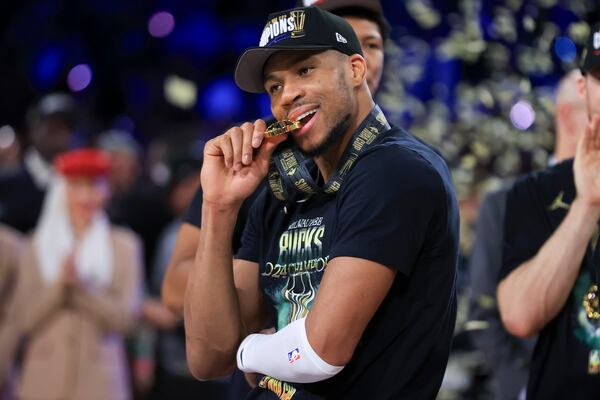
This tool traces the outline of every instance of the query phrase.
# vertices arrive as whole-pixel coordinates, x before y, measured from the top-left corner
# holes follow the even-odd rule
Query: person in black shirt
[[[512,186],[513,180],[504,183],[501,188],[486,195],[481,205],[477,222],[474,247],[469,262],[469,271],[471,280],[469,319],[482,328],[470,330],[470,337],[474,345],[483,354],[493,400],[514,400],[523,398],[528,377],[529,362],[537,337],[521,339],[508,333],[502,323],[495,300],[495,295],[498,284],[498,276],[502,267],[503,229],[507,194]],[[579,69],[574,69],[565,75],[559,82],[556,92],[555,114],[556,138],[554,150],[550,163],[556,164],[574,156],[579,136],[587,124],[585,105],[577,90],[577,82],[581,74]]]
[[[326,0],[315,3],[320,7],[344,18],[354,29],[359,39],[368,66],[367,79],[368,86],[372,93],[376,93],[380,85],[384,63],[384,46],[389,34],[389,25],[383,14],[383,10],[378,0]],[[175,248],[170,260],[162,287],[162,300],[174,312],[179,315],[183,315],[183,295],[187,282],[188,275],[195,256],[200,233],[202,201],[202,190],[199,188],[192,201],[177,236]],[[259,190],[254,195],[247,199],[242,205],[233,238],[232,246],[235,255],[241,244],[241,237],[249,209]],[[309,5],[310,0],[298,1],[298,5]]]
[[[368,66],[367,83],[372,93],[376,93],[380,86],[384,64],[384,49],[390,30],[389,25],[383,14],[383,10],[379,0],[325,0],[317,2],[318,6],[344,18],[353,28],[359,39]],[[196,255],[200,233],[202,202],[202,191],[201,186],[196,193],[186,213],[183,223],[178,232],[174,251],[170,259],[162,287],[162,300],[176,315],[183,315],[184,294],[190,269]],[[232,248],[234,255],[241,246],[241,239],[250,207],[260,191],[260,187],[254,194],[245,200],[239,212],[232,240]],[[242,398],[249,389],[244,380],[235,373],[230,386],[229,398],[234,399]],[[308,5],[309,0],[298,1],[299,6]],[[269,125],[273,120],[266,121]],[[247,379],[253,378],[247,374]]]
[[[6,171],[0,175],[0,222],[12,227],[23,233],[27,233],[35,227],[41,212],[43,202],[47,188],[54,174],[52,163],[56,155],[67,150],[71,144],[78,120],[78,110],[75,100],[70,95],[63,93],[53,93],[45,96],[28,112],[26,117],[28,137],[30,144],[25,150],[21,164],[18,168]]]
[[[521,177],[507,195],[504,235],[503,263],[497,295],[498,306],[503,323],[509,332],[521,338],[540,334],[532,358],[527,390],[527,399],[596,399],[600,390],[600,310],[598,304],[598,275],[600,263],[597,244],[600,207],[600,24],[596,24],[592,29],[587,46],[587,55],[582,66],[583,77],[578,80],[578,91],[585,101],[589,122],[579,141],[574,160],[568,160],[544,171]]]
[[[447,363],[456,314],[455,281],[458,250],[458,209],[447,166],[440,156],[405,131],[391,126],[373,100],[366,81],[366,66],[357,37],[346,21],[318,8],[308,6],[270,15],[258,47],[246,50],[238,62],[235,79],[239,87],[250,92],[268,92],[274,117],[300,126],[281,147],[284,137],[265,137],[265,123],[261,120],[235,127],[206,144],[201,178],[203,190],[202,225],[198,254],[188,282],[184,311],[188,361],[192,373],[201,380],[228,374],[236,365],[245,372],[262,375],[250,398],[374,398],[433,399],[437,394]],[[236,258],[232,263],[231,241],[240,205],[268,175],[269,186],[253,204]],[[256,334],[274,311],[277,330],[275,334]],[[307,168],[306,160],[312,160],[316,168]]]

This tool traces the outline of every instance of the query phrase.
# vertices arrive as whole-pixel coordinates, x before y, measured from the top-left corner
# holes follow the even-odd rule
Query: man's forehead
[[[364,31],[361,33],[367,33],[376,36],[380,38],[382,37],[379,26],[373,21],[369,19],[353,15],[343,16],[343,17],[353,28],[356,34],[359,35],[359,32],[357,32],[357,28],[360,28]]]
[[[297,64],[310,59],[316,61],[324,57],[327,51],[303,50],[282,50],[272,55],[265,64],[263,75],[265,80],[269,79],[275,72],[283,72],[292,68]],[[331,52],[335,50],[327,50]]]

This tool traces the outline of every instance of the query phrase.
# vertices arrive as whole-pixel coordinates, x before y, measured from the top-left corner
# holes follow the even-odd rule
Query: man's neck
[[[370,98],[368,102],[364,101],[364,105],[359,104],[358,112],[352,120],[347,129],[344,133],[340,141],[322,154],[313,158],[323,178],[324,182],[328,181],[335,171],[337,166],[353,135],[356,130],[366,117],[368,116],[375,104]]]

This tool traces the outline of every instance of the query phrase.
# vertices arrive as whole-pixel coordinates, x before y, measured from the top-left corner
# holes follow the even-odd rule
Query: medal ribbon
[[[313,164],[312,159],[305,156],[295,144],[285,146],[276,150],[272,157],[267,178],[270,189],[275,197],[282,201],[291,200],[299,194],[310,195],[320,192],[330,194],[337,192],[343,183],[344,179],[361,153],[378,142],[385,132],[391,128],[379,106],[375,105],[369,114],[354,133],[349,145],[344,152],[336,170],[329,180],[320,188],[310,173],[310,168]]]

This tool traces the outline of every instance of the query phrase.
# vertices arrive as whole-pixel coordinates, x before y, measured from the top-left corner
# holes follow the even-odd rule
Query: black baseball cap
[[[271,55],[278,51],[285,50],[322,50],[333,49],[347,55],[358,54],[362,56],[361,46],[352,28],[344,19],[317,7],[303,7],[270,14],[260,39],[259,46],[246,49],[239,59],[235,71],[235,81],[240,88],[251,93],[265,93],[263,82],[263,67]]]
[[[597,23],[592,27],[585,51],[585,54],[583,62],[581,66],[582,73],[585,74],[600,67],[600,23]]]

